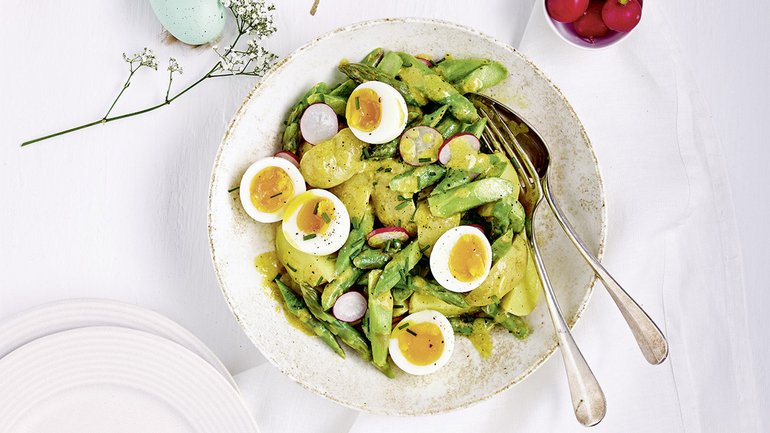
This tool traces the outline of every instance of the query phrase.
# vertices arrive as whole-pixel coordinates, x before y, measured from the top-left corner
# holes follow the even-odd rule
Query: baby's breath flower
[[[169,64],[167,68],[167,70],[171,73],[177,72],[180,74],[184,73],[182,68],[174,57],[170,57],[169,60]]]
[[[129,56],[125,53],[123,53],[123,59],[133,67],[135,63],[138,64],[137,68],[142,66],[149,67],[156,70],[158,65],[157,60],[152,50],[144,48],[142,52],[133,54]]]

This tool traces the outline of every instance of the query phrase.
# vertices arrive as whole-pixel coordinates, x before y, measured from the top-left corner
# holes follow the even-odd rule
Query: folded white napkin
[[[599,284],[574,336],[604,389],[608,402],[608,415],[594,432],[697,432],[754,431],[759,414],[744,321],[745,308],[731,200],[719,144],[710,128],[709,120],[660,9],[663,5],[653,1],[645,5],[645,17],[636,32],[620,45],[601,51],[584,51],[565,44],[547,26],[542,6],[537,1],[519,47],[562,89],[580,116],[596,149],[605,182],[609,221],[605,265],[657,322],[669,338],[671,353],[667,363],[654,367],[647,365],[617,309]],[[263,432],[391,432],[544,431],[585,432],[574,419],[560,357],[555,355],[527,380],[512,389],[471,408],[439,416],[408,418],[376,416],[348,409],[319,397],[283,376],[276,368],[266,363],[235,377]]]

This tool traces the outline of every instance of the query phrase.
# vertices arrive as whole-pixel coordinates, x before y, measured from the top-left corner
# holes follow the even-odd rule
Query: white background
[[[209,50],[165,42],[162,29],[145,1],[100,2],[95,0],[70,2],[3,0],[0,15],[0,160],[0,318],[47,301],[80,296],[113,298],[153,308],[186,326],[214,350],[234,373],[264,361],[239,329],[219,292],[210,262],[206,234],[206,196],[212,160],[229,118],[253,84],[253,79],[239,77],[207,81],[171,105],[147,115],[94,128],[20,149],[17,145],[24,140],[100,117],[122,84],[127,70],[119,54],[154,47],[163,68],[168,55],[177,56],[185,71],[178,85],[194,80],[215,58]],[[666,2],[663,8],[712,115],[711,120],[721,140],[730,179],[743,258],[750,341],[756,346],[753,360],[763,412],[770,413],[767,331],[770,326],[770,296],[766,280],[768,229],[770,153],[764,131],[770,112],[770,40],[766,29],[770,6],[767,2],[686,1]],[[355,8],[340,7],[347,2],[322,0],[316,17],[309,16],[310,0],[279,3],[278,33],[269,44],[282,56],[322,33],[348,23],[388,16],[420,16],[444,19],[478,28],[516,46],[529,16],[533,0],[471,2],[358,1]],[[155,103],[165,91],[166,73],[145,71],[138,75],[116,113]],[[739,287],[724,288],[743,297]],[[548,372],[558,371],[553,358]],[[592,52],[581,58],[590,63]]]

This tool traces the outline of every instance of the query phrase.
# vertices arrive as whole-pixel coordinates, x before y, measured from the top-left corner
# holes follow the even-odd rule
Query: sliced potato
[[[444,218],[435,216],[431,213],[427,202],[419,202],[415,216],[415,222],[417,226],[417,230],[418,242],[421,249],[428,248],[424,254],[429,256],[438,238],[448,230],[459,225],[462,214],[457,213]]]
[[[531,313],[537,305],[543,290],[542,283],[537,272],[536,266],[531,251],[527,248],[528,252],[527,257],[527,263],[524,276],[514,287],[511,291],[502,298],[501,307],[508,313],[519,316],[525,316]]]
[[[417,226],[412,218],[415,216],[415,205],[410,197],[404,199],[401,194],[390,189],[389,184],[391,179],[409,169],[409,166],[391,159],[375,162],[370,162],[372,170],[374,169],[373,179],[372,202],[376,216],[384,226],[397,226],[402,227],[407,230],[411,236],[417,234]]]
[[[371,213],[370,198],[373,190],[371,177],[369,169],[356,174],[346,181],[330,189],[330,191],[338,197],[343,203],[349,212],[351,219],[361,219],[365,213]]]
[[[495,302],[495,298],[499,300],[512,290],[517,283],[523,278],[526,269],[528,252],[528,244],[523,235],[517,235],[514,239],[511,248],[506,251],[493,265],[488,276],[482,284],[467,295],[466,300],[471,306],[484,306]]]
[[[327,189],[339,185],[363,170],[364,164],[361,160],[363,149],[367,144],[355,137],[351,131],[347,128],[340,131],[331,139],[321,143],[304,153],[300,165],[300,170],[307,183],[314,187]]]
[[[316,256],[305,253],[293,247],[288,241],[284,235],[280,223],[276,227],[276,252],[278,259],[286,269],[290,277],[298,284],[307,284],[313,286],[319,285],[319,278],[321,283],[330,281],[334,278],[335,264],[335,259],[329,256]]]

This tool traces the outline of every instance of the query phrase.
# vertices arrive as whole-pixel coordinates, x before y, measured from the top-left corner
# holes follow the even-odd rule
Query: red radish
[[[486,236],[486,233],[483,227],[479,224],[473,223],[475,224],[469,224],[470,228],[471,227],[477,228],[480,231]]]
[[[423,63],[428,67],[430,68],[434,66],[431,60],[427,58],[420,56],[416,56],[415,58]]]
[[[602,18],[607,27],[618,32],[627,32],[632,30],[637,25],[641,18],[642,8],[640,4],[637,0],[608,0],[604,5],[602,9]]]
[[[584,15],[573,23],[574,28],[577,34],[582,37],[590,40],[604,36],[609,32],[609,29],[602,19],[602,9],[604,2],[603,0],[591,0],[591,1]]]
[[[368,245],[373,248],[381,248],[385,247],[388,241],[397,240],[403,242],[407,241],[409,238],[409,233],[403,228],[394,226],[390,226],[372,230],[366,237]]]
[[[315,145],[334,137],[338,131],[338,118],[332,107],[323,103],[315,103],[306,108],[302,115],[300,122],[300,131],[303,138],[308,142]]]
[[[300,166],[300,160],[298,156],[292,152],[288,151],[279,151],[273,156],[278,157],[279,157],[287,160],[297,167],[298,169]]]
[[[366,314],[368,303],[364,296],[360,293],[355,291],[350,291],[340,296],[334,304],[332,310],[334,317],[341,321],[351,323],[360,320]]]
[[[549,16],[553,19],[560,22],[567,23],[573,22],[581,17],[587,9],[589,4],[589,0],[546,0],[546,6]]]
[[[451,160],[451,144],[460,142],[465,144],[471,149],[475,151],[480,151],[480,141],[476,136],[470,133],[464,132],[453,135],[440,146],[438,153],[438,161],[445,165]]]
[[[438,157],[438,151],[443,141],[442,135],[434,128],[427,126],[418,126],[407,129],[402,135],[400,139],[399,146],[400,153],[404,161],[408,164],[415,166],[430,164],[436,161]]]

